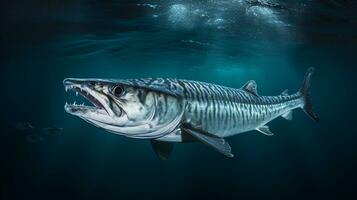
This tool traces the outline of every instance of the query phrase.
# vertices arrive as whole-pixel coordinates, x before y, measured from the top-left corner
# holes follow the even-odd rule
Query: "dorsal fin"
[[[242,85],[244,86],[240,89],[244,89],[243,90],[252,94],[256,96],[259,96],[257,92],[257,85],[255,81],[253,80],[248,81],[245,85]]]
[[[285,89],[281,94],[281,96],[288,96],[289,94],[288,93],[288,89]]]

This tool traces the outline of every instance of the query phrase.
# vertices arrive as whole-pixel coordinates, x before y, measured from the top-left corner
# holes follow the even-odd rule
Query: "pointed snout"
[[[84,79],[72,78],[67,78],[63,80],[63,84],[64,86],[69,85],[82,85],[88,82],[88,79]]]
[[[83,85],[89,86],[100,85],[111,84],[112,82],[108,80],[102,79],[96,79],[90,78],[86,79],[76,78],[67,78],[63,80],[63,84],[64,86],[73,85],[78,85],[85,86]]]
[[[99,85],[100,81],[99,83],[98,79],[87,79],[71,78],[67,78],[63,80],[63,84],[65,87],[65,88],[69,87],[73,87],[84,88],[84,87],[91,88],[96,85]]]
[[[94,80],[85,79],[71,78],[67,78],[63,80],[63,84],[65,88],[66,91],[71,90],[69,89],[77,88],[81,90],[85,88],[92,88],[92,86],[94,86],[96,82],[92,81]]]

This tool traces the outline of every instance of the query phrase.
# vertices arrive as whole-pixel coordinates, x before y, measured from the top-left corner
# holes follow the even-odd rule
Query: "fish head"
[[[123,80],[97,79],[74,79],[65,79],[63,83],[66,91],[71,90],[82,96],[92,103],[92,106],[72,104],[66,104],[65,109],[68,113],[79,117],[95,126],[103,128],[108,131],[134,138],[155,138],[160,137],[174,130],[180,121],[183,111],[183,107],[179,98],[132,84],[132,82]]]

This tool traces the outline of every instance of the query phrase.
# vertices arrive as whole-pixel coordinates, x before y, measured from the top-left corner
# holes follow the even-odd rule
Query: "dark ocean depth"
[[[24,1],[2,1],[0,8],[1,23],[0,40],[1,103],[0,160],[0,199],[117,199],[217,199],[343,199],[356,193],[357,179],[356,91],[357,19],[357,3],[352,0],[280,0],[145,0],[141,1],[99,0],[40,0]],[[256,80],[260,95],[277,95],[287,88],[292,93],[297,91],[301,86],[305,70],[311,66],[315,67],[311,94],[314,108],[321,118],[321,123],[315,123],[301,110],[295,110],[292,122],[279,118],[268,124],[275,136],[269,137],[254,131],[227,138],[236,157],[228,159],[200,142],[176,144],[171,158],[166,161],[160,160],[153,151],[149,141],[127,138],[109,133],[65,112],[63,108],[65,102],[71,102],[77,99],[73,94],[65,92],[62,82],[66,77],[89,78],[114,78],[118,79],[154,77],[169,77],[203,81],[238,88],[249,80]]]

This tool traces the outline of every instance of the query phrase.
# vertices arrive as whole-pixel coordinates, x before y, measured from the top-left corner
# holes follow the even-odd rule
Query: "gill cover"
[[[132,138],[149,139],[158,138],[168,134],[175,130],[181,121],[184,111],[184,103],[181,97],[180,88],[171,82],[164,79],[134,79],[130,80],[110,80],[115,85],[123,87],[124,92],[122,96],[116,97],[110,94],[111,102],[111,108],[114,109],[119,106],[122,111],[121,112],[120,121],[127,121],[118,125],[107,124],[103,126],[106,130],[114,133]]]

